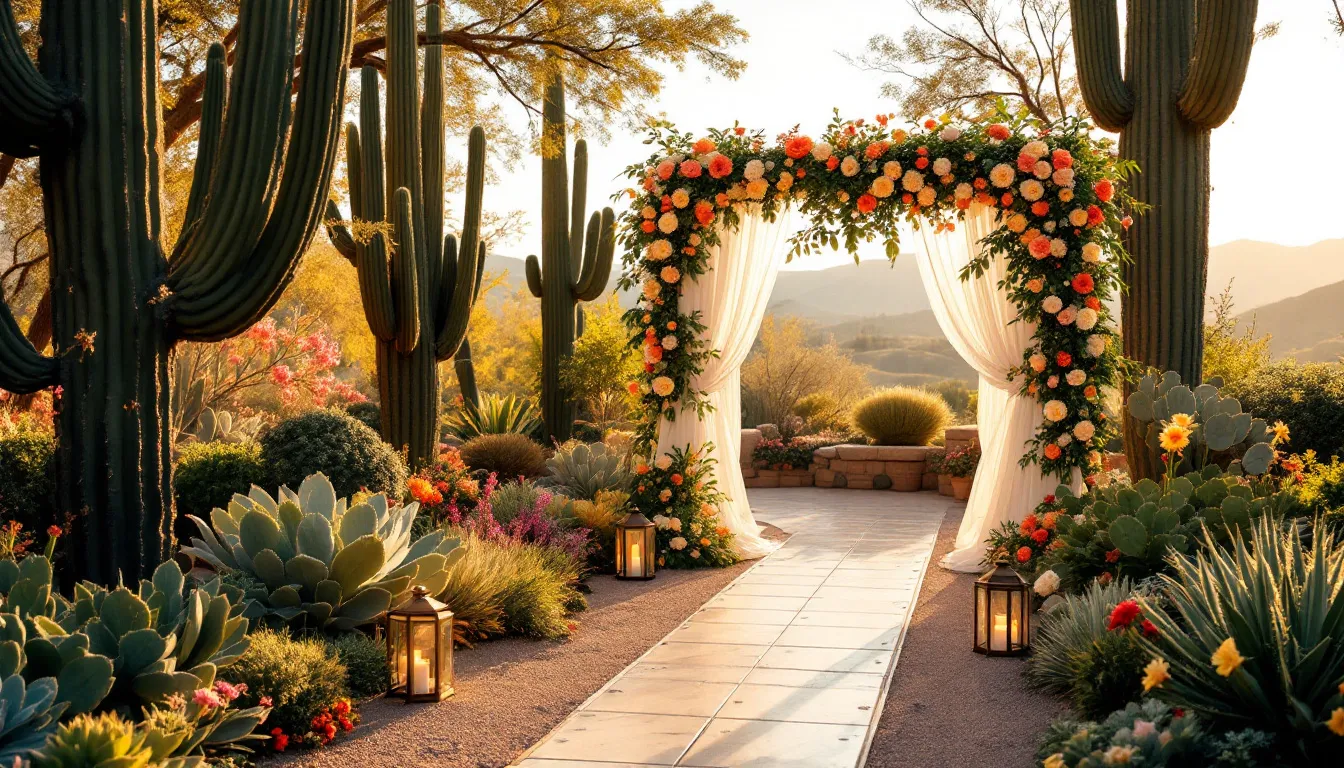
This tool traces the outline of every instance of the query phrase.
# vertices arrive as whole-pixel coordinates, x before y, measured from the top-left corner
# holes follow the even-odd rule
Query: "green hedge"
[[[338,498],[349,497],[362,490],[386,493],[395,500],[404,497],[407,469],[402,457],[373,430],[344,411],[332,410],[314,410],[283,422],[261,437],[261,455],[270,475],[269,488],[287,485],[294,490],[310,475],[321,472],[332,482]]]

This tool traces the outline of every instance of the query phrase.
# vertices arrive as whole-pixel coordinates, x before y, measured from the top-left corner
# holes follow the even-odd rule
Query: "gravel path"
[[[893,678],[869,754],[866,768],[1026,768],[1031,766],[1039,735],[1065,707],[1058,699],[1027,690],[1021,675],[1023,660],[985,657],[971,652],[971,593],[976,575],[951,573],[935,565],[952,546],[962,518],[954,507],[943,522]]]
[[[606,575],[590,579],[589,609],[574,618],[580,626],[568,641],[554,642],[511,639],[480,644],[474,649],[456,651],[456,695],[442,703],[406,705],[400,701],[375,700],[360,707],[364,722],[350,735],[323,749],[281,755],[266,765],[344,768],[407,768],[414,766],[497,768],[508,765],[604,684],[704,604],[752,563],[721,569],[661,571],[652,582],[625,582]]]

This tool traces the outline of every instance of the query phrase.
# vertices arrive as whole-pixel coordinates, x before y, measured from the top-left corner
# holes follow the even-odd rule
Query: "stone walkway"
[[[645,766],[693,766],[701,768],[854,768],[862,765],[905,633],[908,615],[927,566],[940,523],[952,501],[936,494],[804,489],[753,489],[749,494],[757,517],[793,534],[785,546],[744,573],[683,624],[595,694],[527,754],[518,768],[637,768]]]

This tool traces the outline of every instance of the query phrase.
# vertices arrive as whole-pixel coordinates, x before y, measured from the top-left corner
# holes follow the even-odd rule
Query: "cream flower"
[[[992,168],[989,177],[992,184],[998,188],[1007,188],[1011,186],[1016,176],[1016,172],[1012,165],[1001,163]]]
[[[1089,420],[1084,420],[1077,423],[1072,430],[1074,437],[1085,442],[1090,441],[1095,435],[1095,424]]]
[[[1094,310],[1090,308],[1082,308],[1078,313],[1076,324],[1080,330],[1087,331],[1095,327],[1099,319],[1098,313]]]
[[[642,295],[650,301],[657,298],[661,292],[661,286],[657,280],[651,279],[645,281],[642,287]]]
[[[1070,210],[1068,217],[1069,222],[1072,226],[1081,227],[1086,225],[1088,219],[1086,210],[1081,208]]]
[[[1061,421],[1068,416],[1068,410],[1067,406],[1063,401],[1057,400],[1049,400],[1043,407],[1043,411],[1044,417],[1050,421],[1055,422]]]
[[[657,469],[665,471],[671,467],[673,460],[671,456],[667,454],[662,454],[655,460],[654,464]]]
[[[684,189],[677,189],[671,196],[672,203],[677,208],[684,208],[689,204],[690,198],[689,193]]]
[[[1037,162],[1034,167],[1033,172],[1036,178],[1044,180],[1051,177],[1053,169],[1051,164],[1048,162],[1043,160]]]
[[[917,170],[912,169],[905,172],[902,178],[902,188],[909,192],[917,192],[925,186],[925,179],[924,174]]]
[[[1066,447],[1072,443],[1072,437],[1066,433],[1058,436],[1058,437],[1054,442],[1061,447]]]
[[[668,529],[668,519],[665,515],[658,514],[653,517],[653,521],[658,529]]]
[[[871,187],[871,192],[875,197],[882,198],[888,198],[894,191],[894,183],[890,177],[883,175],[875,178]]]
[[[660,397],[666,397],[672,394],[675,388],[675,385],[672,379],[666,376],[659,376],[654,379],[652,383],[653,392]]]
[[[1057,319],[1060,324],[1066,326],[1071,325],[1076,319],[1078,310],[1075,306],[1070,306],[1060,311],[1057,315]]]
[[[1024,145],[1022,149],[1022,153],[1038,159],[1049,154],[1049,147],[1044,141],[1034,140]]]
[[[682,528],[682,522],[680,518],[676,517],[671,517],[669,520],[669,526],[671,530],[675,531],[680,532]]]
[[[646,258],[652,261],[661,261],[671,257],[673,250],[673,246],[669,240],[665,239],[660,239],[651,243],[646,250]]]
[[[1059,590],[1061,579],[1055,571],[1051,570],[1047,570],[1038,577],[1034,583],[1033,588],[1036,593],[1042,597],[1047,597]]]
[[[962,132],[959,128],[949,125],[940,130],[939,136],[943,141],[951,142],[959,138]]]
[[[1071,370],[1066,374],[1065,379],[1068,384],[1075,387],[1083,385],[1087,379],[1087,375],[1083,370],[1075,368]]]
[[[1042,302],[1042,310],[1048,313],[1053,314],[1059,312],[1063,307],[1062,301],[1058,296],[1050,295],[1045,298]]]
[[[661,216],[658,220],[657,225],[659,230],[665,234],[670,234],[676,231],[679,224],[678,219],[675,213],[669,211]]]
[[[694,549],[690,553],[690,557],[699,559],[700,555],[700,549]]]
[[[678,338],[672,334],[668,334],[661,339],[660,342],[661,346],[666,350],[672,350],[676,349],[679,343]]]
[[[892,160],[884,163],[883,168],[883,174],[889,178],[894,179],[901,177],[902,171],[902,167],[899,162]]]
[[[749,182],[746,186],[747,195],[752,199],[763,199],[769,188],[769,184],[764,178],[759,178]]]
[[[936,158],[932,164],[932,169],[934,174],[941,177],[947,175],[951,170],[951,161],[946,158]]]
[[[927,186],[919,190],[916,197],[918,202],[921,206],[931,206],[936,200],[937,195],[936,191],[933,187]]]
[[[1075,171],[1071,168],[1061,168],[1053,171],[1051,179],[1057,186],[1069,188],[1074,186],[1075,180]]]
[[[1034,372],[1043,372],[1047,365],[1047,359],[1042,353],[1035,353],[1029,357],[1028,363]]]
[[[654,219],[657,215],[657,210],[652,206],[645,205],[641,210],[641,217],[645,219]]]
[[[1095,334],[1088,337],[1086,344],[1086,353],[1092,357],[1098,357],[1104,353],[1108,345],[1108,341],[1106,336],[1099,334]]]
[[[1060,238],[1052,238],[1050,245],[1051,255],[1057,257],[1064,257],[1067,253],[1068,248],[1066,242]]]
[[[1029,202],[1033,202],[1041,199],[1044,194],[1044,186],[1038,181],[1034,179],[1029,179],[1019,184],[1019,191],[1022,197]]]
[[[1082,248],[1082,255],[1083,261],[1090,263],[1099,263],[1101,259],[1102,249],[1100,245],[1094,242],[1088,242]]]
[[[743,177],[749,181],[759,179],[765,174],[765,167],[763,162],[758,159],[753,159],[746,163],[743,170]]]
[[[1064,188],[1059,191],[1059,199],[1063,202],[1070,202],[1074,197],[1074,193],[1072,188]]]
[[[861,167],[859,161],[852,155],[844,157],[840,165],[840,169],[843,175],[847,177],[852,177],[858,174]]]
[[[816,143],[811,152],[813,158],[818,161],[824,162],[832,156],[833,152],[833,148],[829,143],[823,142]]]
[[[674,550],[679,551],[684,550],[687,545],[687,540],[680,536],[672,538],[669,542],[669,546]]]
[[[957,185],[954,192],[954,197],[959,200],[969,199],[974,196],[974,191],[971,184],[963,182]]]

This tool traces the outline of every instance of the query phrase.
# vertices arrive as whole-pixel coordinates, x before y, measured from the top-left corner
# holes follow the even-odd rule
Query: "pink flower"
[[[1031,241],[1029,245],[1029,251],[1034,258],[1039,259],[1045,259],[1051,255],[1051,240],[1048,236],[1040,235]]]
[[[208,688],[194,690],[193,697],[193,701],[198,705],[205,709],[216,708],[224,706],[224,702],[216,692]]]
[[[293,383],[295,376],[293,370],[287,365],[282,364],[272,367],[270,372],[272,381],[276,384],[282,387],[287,387]]]
[[[247,691],[247,684],[242,684],[234,685],[222,680],[216,680],[213,690],[229,702],[236,700],[239,696]]]

